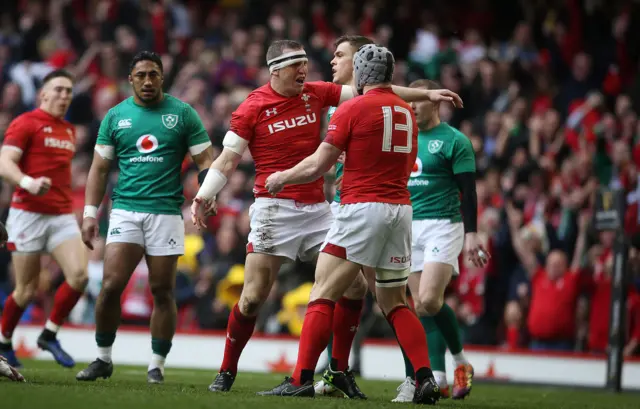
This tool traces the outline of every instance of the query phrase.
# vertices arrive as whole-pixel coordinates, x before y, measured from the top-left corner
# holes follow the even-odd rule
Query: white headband
[[[281,69],[290,65],[296,64],[300,62],[306,62],[308,61],[305,50],[298,50],[283,54],[270,60],[267,60],[267,64],[269,68],[270,74],[277,70]]]

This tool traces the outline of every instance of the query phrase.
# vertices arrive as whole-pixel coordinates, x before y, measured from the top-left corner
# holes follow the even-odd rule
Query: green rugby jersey
[[[168,94],[164,94],[164,100],[152,107],[138,106],[131,97],[111,108],[101,123],[96,144],[113,146],[119,170],[118,182],[112,196],[113,208],[153,214],[181,214],[181,207],[184,201],[181,179],[181,167],[186,154],[192,146],[210,143],[208,135],[198,115],[191,106]]]
[[[475,156],[472,145],[468,138],[458,130],[444,122],[426,131],[420,131],[418,135],[418,155],[408,183],[413,209],[413,220],[436,219],[447,219],[453,222],[462,222],[460,207],[460,193],[454,175],[460,173],[476,171]]]

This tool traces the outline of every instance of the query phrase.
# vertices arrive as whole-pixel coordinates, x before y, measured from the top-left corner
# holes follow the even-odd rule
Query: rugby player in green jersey
[[[96,341],[98,348],[98,358],[76,376],[77,380],[88,381],[111,377],[113,370],[112,349],[121,315],[120,298],[134,270],[144,256],[148,267],[149,283],[154,305],[150,320],[152,356],[147,378],[149,383],[162,383],[164,379],[164,361],[171,348],[176,325],[176,306],[174,296],[177,260],[184,251],[184,224],[181,207],[184,201],[180,167],[188,152],[200,170],[199,181],[203,181],[212,162],[213,153],[209,137],[195,110],[188,104],[163,92],[163,68],[161,58],[155,53],[144,51],[135,56],[130,64],[129,79],[135,94],[112,108],[101,123],[92,164],[87,181],[84,217],[82,228],[83,240],[90,249],[98,231],[97,213],[104,196],[111,162],[117,160],[120,175],[112,196],[113,201],[105,250],[103,283],[96,305]]]
[[[445,371],[445,353],[448,346],[455,360],[455,371],[452,398],[461,400],[471,392],[473,369],[464,355],[457,319],[454,312],[444,301],[445,289],[453,277],[459,274],[458,258],[464,247],[464,254],[478,267],[484,266],[490,256],[484,248],[476,234],[477,220],[477,201],[475,183],[476,164],[472,144],[465,135],[439,119],[439,103],[413,102],[412,106],[419,129],[417,159],[408,183],[413,209],[412,236],[412,259],[409,286],[416,308],[427,334],[431,367],[444,396],[449,395]],[[413,369],[405,356],[407,380],[398,388],[399,393],[394,402],[410,402],[414,392]],[[431,80],[418,80],[409,85],[414,88],[431,89],[442,88]]]

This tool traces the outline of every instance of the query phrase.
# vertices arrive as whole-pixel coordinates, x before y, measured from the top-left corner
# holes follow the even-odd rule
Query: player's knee
[[[37,283],[29,283],[25,285],[16,285],[16,286],[12,294],[13,299],[19,306],[24,308],[34,300],[37,290]]]
[[[356,300],[357,299],[363,299],[366,295],[368,289],[368,285],[366,280],[361,273],[359,274],[356,279],[345,293],[344,296],[347,298]]]
[[[260,292],[256,292],[247,294],[243,293],[240,298],[239,304],[239,308],[241,313],[246,316],[254,316],[258,314],[259,309],[263,303],[267,296],[263,296]]]
[[[66,275],[65,279],[68,285],[72,288],[77,291],[84,291],[88,283],[88,276],[86,270],[82,269],[76,271]]]
[[[443,297],[437,295],[430,292],[420,293],[418,305],[416,306],[416,310],[421,314],[429,316],[433,316],[437,314],[441,309],[444,302]]]
[[[104,277],[102,283],[101,294],[105,297],[116,297],[119,299],[125,288],[128,281],[123,280],[116,276],[112,276],[110,277]]]
[[[150,285],[150,289],[154,300],[154,306],[162,305],[174,303],[174,291],[173,286],[162,283],[159,284],[155,283]]]

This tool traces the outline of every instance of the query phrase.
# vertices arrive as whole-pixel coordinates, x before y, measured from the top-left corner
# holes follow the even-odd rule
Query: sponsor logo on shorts
[[[121,119],[123,120],[119,120],[117,125],[118,127],[118,129],[124,129],[131,128],[132,126],[132,120],[130,119]]]
[[[146,134],[139,137],[136,143],[136,147],[140,153],[144,154],[148,154],[153,152],[158,149],[159,144],[158,140],[155,136],[150,134]],[[160,163],[164,161],[164,157],[142,156],[139,156],[128,159],[132,163]]]
[[[411,257],[410,255],[408,256],[400,256],[402,257],[396,256],[391,256],[389,261],[390,263],[394,263],[403,264],[411,262]]]
[[[162,115],[162,122],[164,126],[168,129],[172,129],[177,125],[178,121],[178,116],[173,114],[165,114],[167,115]]]
[[[110,236],[116,235],[120,235],[121,233],[121,232],[119,227],[114,227],[116,228],[112,228],[109,233]]]

